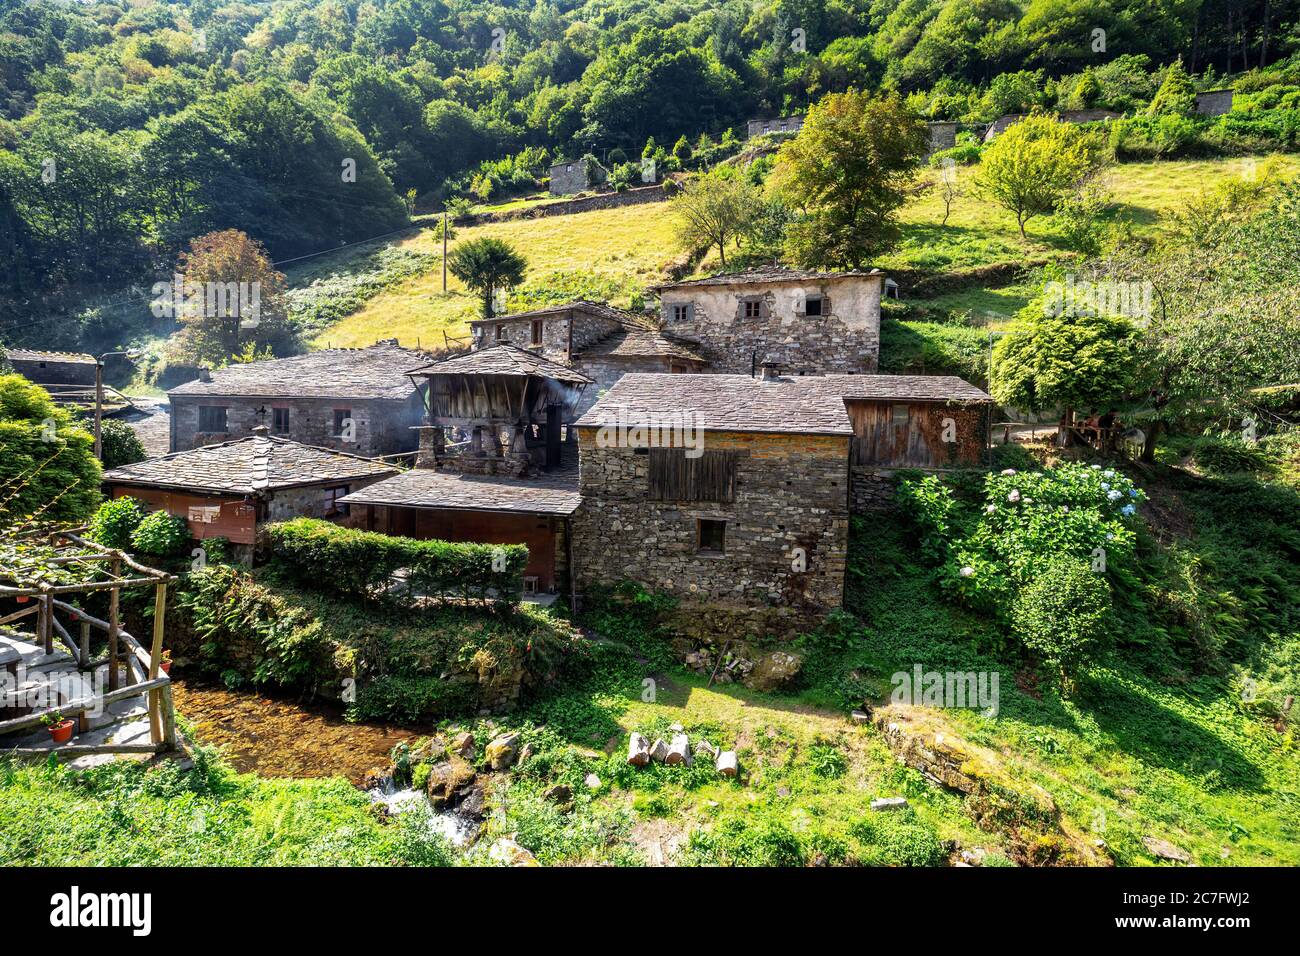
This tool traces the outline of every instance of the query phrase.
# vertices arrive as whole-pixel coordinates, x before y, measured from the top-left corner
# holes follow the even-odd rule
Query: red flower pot
[[[30,599],[30,595],[20,595],[16,597],[17,603],[22,604],[28,603]]]
[[[172,664],[171,660],[160,662],[159,667],[160,671],[164,674],[169,675]]]
[[[59,723],[49,726],[49,732],[54,743],[63,743],[67,742],[72,738],[74,726],[74,721],[71,719],[65,719]]]

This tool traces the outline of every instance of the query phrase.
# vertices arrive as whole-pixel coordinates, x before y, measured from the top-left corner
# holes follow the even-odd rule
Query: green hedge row
[[[388,586],[399,569],[409,570],[412,589],[419,594],[502,600],[513,603],[522,588],[522,577],[529,553],[525,545],[476,544],[413,539],[348,528],[318,519],[299,518],[267,526],[266,533],[272,552],[280,564],[308,586],[374,598]]]

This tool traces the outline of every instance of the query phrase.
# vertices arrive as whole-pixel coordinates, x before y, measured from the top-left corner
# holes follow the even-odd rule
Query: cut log
[[[645,737],[638,733],[633,733],[630,738],[627,759],[628,764],[635,766],[645,766],[650,760],[650,749],[649,744]]]
[[[736,777],[738,770],[738,759],[735,751],[723,751],[718,755],[715,766],[718,772],[723,775],[729,777]]]
[[[654,743],[650,749],[650,755],[651,759],[657,762],[665,762],[668,751],[668,746],[662,738],[658,738]]]
[[[672,740],[665,758],[665,763],[670,764],[690,763],[689,737],[685,734],[681,733],[673,736]]]

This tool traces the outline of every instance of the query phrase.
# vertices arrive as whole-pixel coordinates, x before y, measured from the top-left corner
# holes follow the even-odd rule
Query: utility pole
[[[96,459],[102,461],[102,426],[103,388],[103,355],[96,360],[95,377],[94,443],[94,452]]]
[[[445,294],[447,290],[447,248],[448,216],[447,211],[444,207],[443,233],[442,278],[442,290]]]

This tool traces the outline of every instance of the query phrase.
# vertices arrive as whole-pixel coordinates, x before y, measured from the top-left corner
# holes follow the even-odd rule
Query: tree
[[[164,314],[179,302],[179,312],[174,316],[183,326],[172,348],[188,362],[222,365],[249,348],[285,353],[296,344],[287,316],[283,274],[277,272],[262,245],[238,230],[224,230],[192,239],[189,250],[181,253],[176,270],[183,287],[175,290],[175,280],[155,286],[155,308]]]
[[[101,425],[102,451],[102,463],[104,468],[110,469],[144,460],[147,456],[145,448],[134,430],[128,423],[118,419],[105,419]]]
[[[1170,65],[1165,74],[1164,80],[1148,107],[1147,113],[1151,116],[1172,115],[1181,116],[1190,114],[1195,108],[1195,91],[1190,78],[1187,74],[1180,58]]]
[[[976,178],[977,187],[984,198],[1001,206],[1016,216],[1022,238],[1026,238],[1025,225],[1032,217],[1050,213],[1100,168],[1104,156],[1100,136],[1046,114],[1036,113],[1010,126],[984,151]]]
[[[1054,283],[1052,291],[1020,312],[1014,325],[994,346],[990,367],[990,392],[999,403],[1034,412],[1060,406],[1063,439],[1073,411],[1106,412],[1127,401],[1134,394],[1140,378],[1139,353],[1140,330],[1128,318],[1100,312],[1095,296],[1089,301],[1090,291],[1083,285]]]
[[[688,181],[683,189],[670,200],[678,243],[687,253],[702,248],[717,248],[723,268],[727,266],[726,251],[729,244],[738,241],[758,215],[761,201],[757,188],[730,168],[717,168]]]
[[[950,158],[944,158],[940,166],[938,177],[936,184],[940,197],[944,205],[944,214],[940,225],[946,226],[949,219],[953,203],[966,192],[960,181],[956,163]]]
[[[1109,638],[1112,610],[1110,585],[1104,576],[1093,572],[1087,559],[1058,555],[1049,559],[1044,566],[1016,596],[1010,614],[1014,632],[1026,647],[1040,655],[1044,663],[1054,669],[1063,690],[1068,694],[1073,690],[1077,671],[1096,657]]]
[[[780,147],[772,180],[789,202],[807,213],[789,228],[786,246],[787,257],[803,268],[859,268],[894,245],[901,233],[896,213],[906,200],[906,190],[929,143],[924,123],[907,109],[896,95],[880,98],[856,91],[826,96],[810,110],[798,135]]]
[[[68,410],[56,406],[47,392],[18,374],[0,375],[0,446],[5,452],[0,457],[0,526],[12,531],[27,521],[84,522],[93,514],[100,501],[101,466],[94,456],[92,435],[75,424]]]
[[[528,263],[509,243],[497,238],[482,237],[460,242],[448,255],[448,267],[453,275],[482,297],[482,316],[489,319],[494,315],[493,300],[495,291],[522,282]]]

